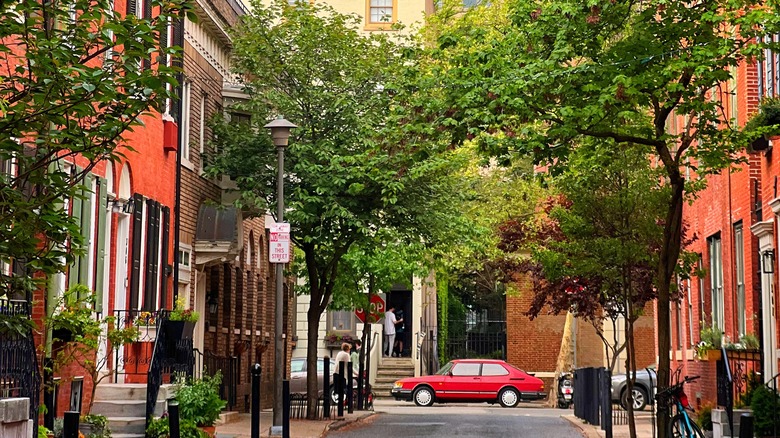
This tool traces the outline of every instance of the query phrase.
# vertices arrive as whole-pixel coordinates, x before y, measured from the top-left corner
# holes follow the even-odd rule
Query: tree
[[[439,148],[439,144],[401,140],[390,114],[402,114],[403,106],[393,107],[396,75],[407,60],[405,48],[382,35],[360,35],[356,16],[340,15],[324,4],[300,2],[291,7],[284,1],[265,7],[258,2],[234,34],[234,59],[237,72],[244,78],[249,100],[242,108],[252,114],[252,129],[216,123],[217,141],[221,152],[209,172],[231,175],[243,193],[242,202],[264,210],[276,203],[276,158],[268,135],[262,127],[269,114],[281,114],[298,125],[286,156],[285,202],[289,209],[284,218],[291,224],[291,240],[302,252],[305,265],[305,285],[309,295],[307,360],[311,369],[315,368],[320,317],[332,302],[341,303],[339,295],[347,283],[342,275],[344,260],[354,246],[418,244],[429,248],[451,237],[453,225],[458,223],[456,175],[462,162],[455,153]],[[312,373],[307,380],[310,418],[315,415],[317,377]],[[381,240],[380,231],[388,229],[394,241]]]
[[[179,48],[160,43],[160,35],[167,34],[171,19],[188,12],[190,6],[182,0],[152,1],[151,6],[161,13],[151,19],[120,15],[109,0],[69,0],[58,2],[26,0],[4,5],[0,14],[0,123],[0,262],[14,265],[16,273],[10,276],[0,269],[0,296],[30,299],[32,290],[49,275],[61,271],[81,250],[83,238],[76,222],[63,207],[63,200],[83,195],[79,184],[98,162],[122,157],[123,134],[141,125],[141,116],[152,110],[162,111],[165,99],[173,96],[177,69],[157,60],[178,54]],[[66,161],[78,162],[80,167],[66,170],[62,164]]]
[[[429,83],[436,77],[439,86],[424,92],[435,101],[426,107],[437,112],[436,126],[446,126],[449,140],[455,144],[474,138],[486,152],[502,157],[514,155],[531,156],[535,161],[564,166],[569,153],[584,139],[611,139],[620,149],[629,145],[642,146],[657,159],[670,194],[662,224],[663,235],[654,276],[658,295],[659,389],[667,388],[669,377],[669,325],[672,282],[678,266],[682,240],[682,213],[686,196],[696,187],[686,180],[686,168],[692,168],[697,179],[730,166],[753,134],[728,127],[720,101],[719,86],[731,78],[731,67],[762,58],[764,47],[778,48],[762,36],[776,34],[779,27],[776,5],[750,1],[703,0],[692,3],[657,1],[642,2],[624,1],[571,2],[561,1],[509,1],[505,4],[498,1],[466,13],[467,18],[437,24],[436,44],[430,52]],[[506,6],[505,26],[497,27],[476,18]],[[666,125],[672,116],[681,118],[685,124],[679,132],[667,132]],[[659,431],[666,434],[666,415],[659,415]]]
[[[519,267],[530,270],[534,294],[528,315],[533,318],[544,312],[554,313],[571,312],[592,324],[603,343],[610,369],[614,370],[621,352],[626,351],[626,369],[629,374],[636,370],[633,323],[643,314],[646,304],[656,298],[653,277],[662,235],[657,223],[662,219],[668,194],[667,186],[659,185],[658,171],[651,168],[651,161],[641,147],[615,148],[611,141],[598,141],[583,144],[572,153],[568,169],[551,182],[561,193],[547,200],[543,209],[542,223],[534,222],[524,224],[510,223],[503,228],[502,249],[519,248],[530,252],[530,260]],[[632,403],[627,403],[630,434],[636,436]],[[609,321],[613,326],[614,338],[608,339],[603,329]],[[618,321],[623,318],[624,339],[618,339]],[[628,382],[628,394],[631,394],[634,375]]]

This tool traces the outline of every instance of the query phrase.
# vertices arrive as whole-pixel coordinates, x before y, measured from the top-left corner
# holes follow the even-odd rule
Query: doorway
[[[397,320],[403,319],[403,322],[396,325],[396,332],[395,343],[393,351],[403,357],[410,357],[412,349],[412,335],[411,331],[413,318],[412,294],[412,290],[394,290],[386,294],[386,309],[394,308]]]

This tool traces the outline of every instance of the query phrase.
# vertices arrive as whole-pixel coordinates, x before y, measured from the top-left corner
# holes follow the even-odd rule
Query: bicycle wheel
[[[671,438],[703,438],[704,436],[696,423],[686,415],[682,414],[678,414],[674,416],[669,424],[669,431],[668,436]],[[690,425],[690,429],[687,427],[686,418]]]

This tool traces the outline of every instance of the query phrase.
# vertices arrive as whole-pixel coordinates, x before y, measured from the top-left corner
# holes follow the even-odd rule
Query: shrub
[[[219,387],[223,376],[219,372],[212,377],[206,376],[200,379],[193,380],[178,388],[176,395],[176,399],[179,403],[179,408],[181,417],[195,422],[197,426],[211,426],[215,423],[226,404],[219,396]]]
[[[713,426],[711,413],[713,408],[713,404],[709,402],[704,402],[701,406],[696,412],[697,413],[696,422],[701,430],[713,431]]]
[[[169,420],[166,412],[162,417],[156,419],[152,417],[146,430],[146,438],[170,438]],[[186,419],[180,419],[180,438],[207,438],[208,435],[204,432],[198,429],[194,422]]]
[[[760,385],[753,391],[753,395],[751,401],[751,407],[754,417],[754,425],[755,435],[760,437],[769,436],[774,436],[775,430],[775,420],[780,417],[779,409],[780,411],[780,398],[776,392],[764,385]]]

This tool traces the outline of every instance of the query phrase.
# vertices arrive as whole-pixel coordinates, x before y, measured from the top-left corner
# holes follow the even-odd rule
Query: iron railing
[[[113,312],[115,326],[119,329],[126,329],[134,326],[138,328],[140,334],[138,342],[153,342],[157,339],[157,335],[162,321],[160,317],[162,311],[155,311],[153,312],[129,309],[131,310],[118,309]],[[119,355],[119,349],[127,347],[122,345],[114,345],[114,366],[113,368],[115,381],[119,381],[119,374],[145,376],[150,365],[152,358],[151,354],[144,354],[146,350],[136,351],[131,354]]]
[[[11,398],[15,397],[28,398],[30,402],[29,418],[33,421],[33,436],[37,436],[40,391],[42,382],[40,372],[32,330],[28,330],[26,336],[13,333],[6,333],[0,334],[0,398]],[[29,318],[31,309],[28,302],[14,300],[0,299],[0,315],[11,317],[18,317]]]
[[[506,359],[506,321],[502,320],[481,321],[477,323],[467,320],[449,320],[447,324],[447,339],[445,345],[444,359],[449,360],[467,358],[481,358]]]
[[[307,405],[308,396],[304,393],[290,393],[290,419],[306,419],[308,410]],[[326,418],[324,408],[324,395],[320,395],[317,400],[315,406],[315,419],[322,419]],[[330,403],[330,407],[329,418],[336,418],[338,406],[334,403]]]
[[[239,374],[239,361],[237,356],[224,357],[215,355],[207,351],[203,356],[204,370],[203,372],[211,376],[215,375],[217,372],[221,372],[222,378],[219,389],[221,398],[227,401],[227,406],[228,410],[233,410],[237,403],[237,398]]]
[[[168,327],[170,310],[161,310],[156,313],[156,322],[158,329],[147,376],[146,418],[148,422],[153,414],[156,404],[160,386],[165,382],[174,383],[179,377],[192,378],[194,370],[195,359],[192,339],[169,339],[166,328]]]

